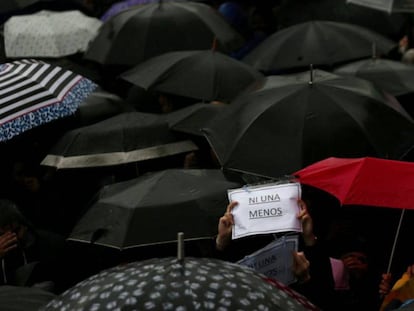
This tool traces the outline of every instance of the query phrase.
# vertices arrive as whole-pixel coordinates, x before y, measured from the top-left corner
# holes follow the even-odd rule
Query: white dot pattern
[[[89,43],[97,34],[102,22],[96,18],[87,16],[79,11],[71,11],[57,12],[44,10],[34,14],[13,16],[4,23],[4,40],[6,56],[10,58],[21,57],[61,57],[85,51]]]
[[[184,259],[182,264],[173,258],[152,259],[115,267],[104,271],[85,280],[68,290],[47,304],[41,311],[64,310],[94,311],[103,310],[176,310],[219,310],[223,311],[246,310],[284,310],[307,310],[304,306],[281,290],[264,281],[261,275],[246,267],[214,259],[189,257]]]

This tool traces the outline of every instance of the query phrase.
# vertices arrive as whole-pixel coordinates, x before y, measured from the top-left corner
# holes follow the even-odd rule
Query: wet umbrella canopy
[[[254,82],[263,78],[262,74],[252,67],[228,56],[220,52],[212,50],[194,50],[192,51],[182,51],[170,52],[150,59],[136,66],[136,67],[121,75],[122,78],[138,86],[161,92],[194,98],[204,101],[211,101],[215,100],[230,101],[248,86]]]
[[[185,232],[187,239],[210,239],[217,233],[217,224],[227,203],[227,189],[240,187],[239,183],[228,181],[220,170],[169,169],[160,172],[148,173],[137,178],[127,181],[106,186],[99,192],[97,201],[93,204],[79,221],[70,234],[69,240],[102,245],[118,249],[124,249],[146,245],[166,243],[175,241],[177,232]]]
[[[377,85],[382,89],[395,96],[405,95],[410,93],[414,93],[414,82],[412,78],[414,75],[414,66],[398,61],[383,59],[372,58],[346,64],[335,69],[334,71],[336,74],[356,76],[370,81]]]
[[[218,116],[228,107],[227,104],[196,103],[187,107],[171,112],[166,115],[167,120],[171,129],[175,131],[194,135],[199,136],[203,136],[201,129],[205,127],[217,116]]]
[[[182,140],[169,130],[168,123],[162,115],[132,111],[122,113],[90,125],[85,126],[66,132],[51,149],[43,160],[42,165],[54,167],[59,169],[109,166],[135,162],[164,157],[197,150],[197,146],[190,140]]]
[[[6,56],[10,58],[35,57],[61,57],[85,51],[90,41],[94,38],[102,24],[99,19],[87,16],[79,11],[75,10],[59,12],[44,10],[33,14],[14,16],[7,20],[4,26],[4,36]]]
[[[404,16],[404,13],[397,13],[389,14],[388,12],[376,10],[366,7],[349,3],[345,0],[311,0],[285,0],[278,8],[278,22],[281,28],[283,28],[308,21],[315,20],[325,20],[355,24],[372,30],[395,40],[399,40],[404,29],[407,16]]]
[[[141,310],[219,310],[223,311],[244,310],[254,311],[265,310],[309,310],[305,305],[290,296],[284,291],[266,282],[261,275],[248,268],[235,264],[214,259],[189,257],[181,260],[174,258],[151,259],[139,262],[135,262],[105,270],[79,283],[59,296],[44,307],[40,311],[65,310]],[[302,301],[308,301],[304,297]],[[313,306],[310,302],[307,306]]]
[[[234,51],[242,45],[244,41],[241,36],[225,21],[223,17],[211,7],[205,4],[188,1],[160,1],[131,8],[120,13],[104,23],[95,39],[91,43],[85,54],[85,58],[106,65],[135,65],[147,59],[170,51],[208,49],[212,46],[215,37],[218,43],[218,50],[226,52]]]
[[[359,205],[383,207],[397,208],[414,209],[414,162],[392,160],[369,157],[362,158],[330,158],[317,162],[292,174],[298,177],[301,183],[310,185],[319,188],[332,194],[344,205]]]
[[[367,57],[372,55],[372,47],[375,43],[378,54],[388,53],[396,44],[387,38],[366,28],[352,24],[329,21],[317,21],[315,20],[302,23],[279,30],[267,38],[259,45],[247,55],[242,60],[255,68],[264,71],[283,70],[307,67],[311,64],[316,65],[332,66],[339,63]]]
[[[403,158],[414,146],[414,122],[389,106],[383,96],[370,82],[352,77],[344,77],[321,71],[315,71],[312,78],[309,72],[292,75],[268,77],[264,85],[232,102],[222,115],[214,119],[204,131],[222,166],[228,169],[274,177],[279,177],[293,172],[307,165],[331,156],[346,157],[374,156],[393,159]]]
[[[388,12],[388,13],[395,12],[414,12],[414,1],[412,0],[390,0],[386,1],[382,0],[347,0],[348,3],[351,3],[356,4],[370,8]]]

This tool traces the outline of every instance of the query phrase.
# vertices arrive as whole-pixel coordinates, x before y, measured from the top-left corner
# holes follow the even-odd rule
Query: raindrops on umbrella
[[[96,35],[102,23],[99,19],[87,16],[81,12],[76,10],[59,12],[49,11],[44,10],[37,13],[26,15],[20,15],[14,16],[7,20],[4,26],[4,36],[6,56],[10,58],[41,57],[61,57],[85,51],[90,42]]]

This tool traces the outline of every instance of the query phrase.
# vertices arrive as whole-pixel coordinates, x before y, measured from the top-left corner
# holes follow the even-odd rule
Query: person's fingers
[[[293,272],[300,282],[305,282],[309,280],[310,279],[309,270],[310,264],[308,260],[306,258],[303,252],[292,252],[293,256]]]
[[[386,273],[382,274],[382,279],[379,285],[379,292],[381,295],[385,295],[388,294],[391,288],[391,277],[392,277],[391,273]]]
[[[297,213],[297,218],[300,219],[306,215],[307,211],[305,210],[300,210],[298,214]]]
[[[17,237],[15,233],[9,232],[5,232],[0,238],[0,245],[4,246],[8,246],[11,243],[16,243],[17,241]]]
[[[298,199],[298,200],[297,202],[300,209],[305,209],[307,208],[306,204],[302,199]]]
[[[231,211],[232,211],[234,207],[238,205],[238,202],[237,201],[233,201],[229,203],[226,210],[226,213],[231,213]]]
[[[226,227],[232,226],[234,222],[233,219],[233,217],[227,215],[220,217],[220,222]]]
[[[298,266],[305,266],[309,265],[309,261],[306,258],[303,252],[293,252],[294,262]]]

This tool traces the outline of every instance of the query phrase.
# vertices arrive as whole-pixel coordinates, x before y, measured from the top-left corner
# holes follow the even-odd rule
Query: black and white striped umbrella
[[[77,110],[81,102],[92,92],[96,89],[98,85],[82,76],[60,67],[51,65],[40,61],[26,59],[0,65],[0,141],[6,141],[30,129],[57,119],[71,115]]]

